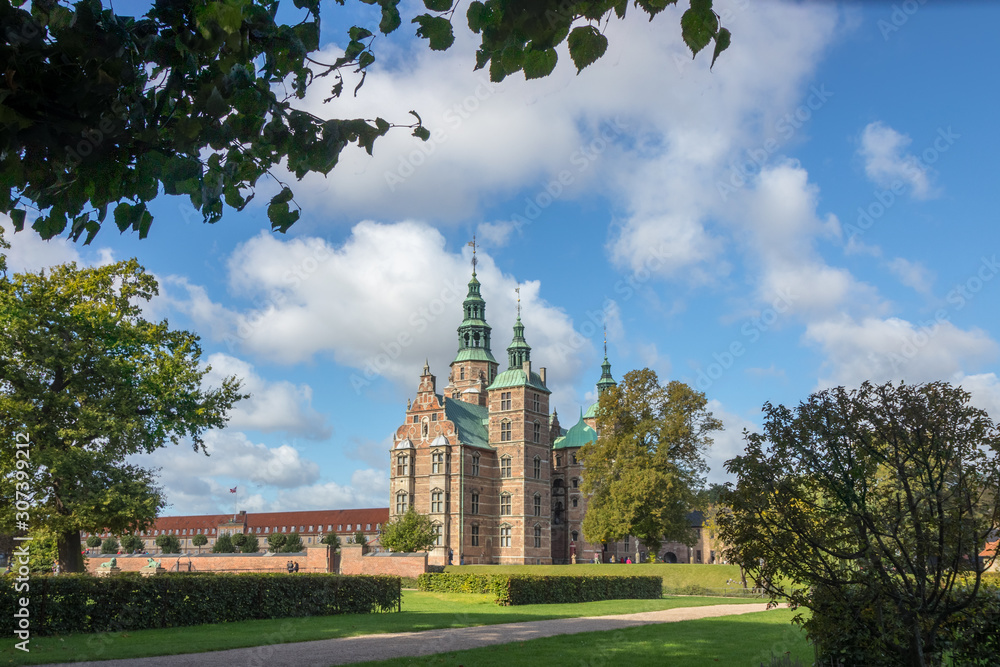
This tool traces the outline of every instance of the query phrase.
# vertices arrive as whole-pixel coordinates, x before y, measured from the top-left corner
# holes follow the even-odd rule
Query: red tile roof
[[[980,557],[992,557],[997,555],[998,546],[1000,546],[1000,540],[995,541],[986,543],[986,549],[979,554]]]
[[[333,531],[347,533],[347,525],[351,526],[350,534],[358,531],[361,524],[366,526],[365,531],[374,530],[389,520],[389,508],[369,508],[364,509],[330,510],[317,510],[282,512],[261,512],[245,513],[248,530],[267,527],[288,528],[287,532],[310,532],[310,526],[314,527],[313,533],[327,532],[327,526],[333,526]],[[194,534],[201,532],[210,535],[215,528],[234,519],[234,514],[204,515],[163,517],[157,518],[154,525],[143,535],[162,534],[167,531],[174,534]],[[236,515],[240,524],[243,520],[243,515]]]

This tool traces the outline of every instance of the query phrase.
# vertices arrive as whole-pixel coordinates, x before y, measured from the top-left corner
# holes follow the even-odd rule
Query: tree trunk
[[[72,532],[61,533],[58,537],[58,559],[60,570],[67,573],[79,573],[85,570],[83,561],[82,550],[82,544],[79,531],[70,531]]]

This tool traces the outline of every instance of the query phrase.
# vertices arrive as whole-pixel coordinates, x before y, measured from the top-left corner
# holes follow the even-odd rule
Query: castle
[[[437,538],[428,560],[433,564],[553,564],[636,557],[640,545],[632,538],[609,544],[590,544],[584,540],[582,527],[587,501],[580,488],[583,470],[577,456],[581,447],[597,439],[595,403],[568,430],[561,428],[555,409],[550,410],[545,367],[533,368],[519,306],[504,371],[491,352],[491,332],[473,261],[472,276],[463,305],[464,318],[458,329],[458,351],[450,366],[448,385],[438,394],[436,379],[425,362],[414,400],[407,405],[405,422],[395,430],[390,458],[390,516],[405,513],[409,506],[432,519]],[[599,395],[615,384],[606,352],[598,385]],[[694,562],[694,553],[685,553],[682,559]]]

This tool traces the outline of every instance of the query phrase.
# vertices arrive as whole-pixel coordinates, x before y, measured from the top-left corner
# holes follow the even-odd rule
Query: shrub
[[[662,578],[655,576],[555,576],[451,573],[439,574],[425,573],[418,578],[418,584],[421,590],[442,592],[485,593],[493,594],[495,603],[506,606],[511,605],[584,602],[613,599],[659,599],[662,595]]]
[[[295,553],[304,551],[305,548],[298,533],[292,532],[287,535],[281,550],[282,553]]]
[[[213,545],[212,550],[213,553],[236,553],[237,549],[230,535],[224,533],[218,537]]]
[[[33,577],[31,581],[30,612],[32,634],[44,635],[148,629],[261,619],[396,611],[400,603],[400,579],[388,576],[344,576],[329,574],[249,574],[179,573],[143,577],[134,572],[99,578],[84,574]],[[6,636],[13,636],[16,620],[13,616],[15,600],[14,579],[6,576],[0,583],[0,631]]]
[[[104,539],[101,545],[101,549],[100,550],[102,554],[116,554],[119,550],[119,544],[117,539],[113,536]]]
[[[142,539],[136,535],[132,534],[127,534],[122,536],[121,541],[121,550],[125,553],[134,553],[144,548],[144,543]]]
[[[87,538],[86,543],[88,547],[92,548],[96,548],[102,545],[102,540],[99,536],[92,534]]]
[[[181,553],[181,547],[179,539],[176,535],[161,534],[155,538],[155,543],[160,549],[162,554]]]
[[[259,540],[256,535],[248,534],[240,547],[240,551],[243,553],[257,553],[259,550]]]
[[[272,533],[267,537],[267,541],[270,551],[276,553],[280,552],[286,541],[286,535],[278,533]]]

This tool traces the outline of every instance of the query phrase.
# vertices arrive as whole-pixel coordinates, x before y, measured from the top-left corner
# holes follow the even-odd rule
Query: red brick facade
[[[322,545],[306,548],[305,554],[200,554],[170,554],[154,556],[136,554],[123,556],[89,556],[86,560],[87,571],[93,573],[104,563],[115,557],[117,567],[124,572],[135,572],[147,565],[149,557],[160,562],[160,566],[171,572],[181,571],[222,572],[287,572],[287,562],[291,561],[298,564],[300,572],[321,573],[337,571],[337,557],[330,547]]]
[[[359,545],[349,545],[342,548],[339,573],[347,575],[359,574],[374,575],[379,574],[415,578],[426,571],[428,556],[427,552],[413,553],[371,553],[368,547]]]

